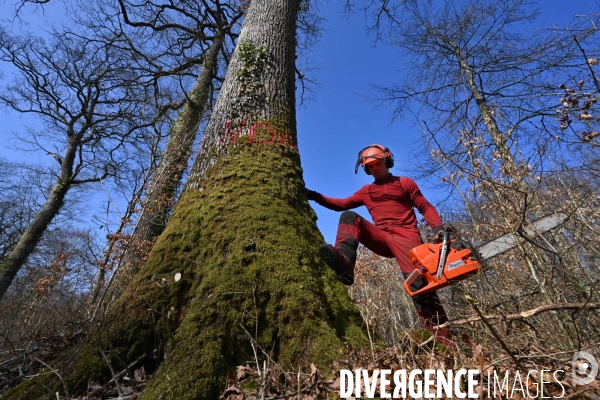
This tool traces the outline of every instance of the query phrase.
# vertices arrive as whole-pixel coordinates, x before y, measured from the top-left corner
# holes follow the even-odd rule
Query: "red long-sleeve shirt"
[[[351,196],[343,199],[327,197],[323,195],[315,200],[318,204],[335,211],[343,211],[355,208],[363,205],[366,206],[376,226],[385,230],[392,227],[399,227],[417,230],[417,218],[414,211],[415,206],[431,227],[443,224],[436,209],[426,199],[415,182],[411,178],[391,176],[384,182],[376,182],[364,186]]]

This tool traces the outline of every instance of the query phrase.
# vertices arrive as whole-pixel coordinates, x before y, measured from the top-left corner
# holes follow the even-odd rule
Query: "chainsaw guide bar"
[[[481,261],[489,259],[506,251],[513,248],[519,244],[532,239],[562,224],[569,216],[564,213],[558,213],[537,220],[527,226],[493,240],[476,248],[463,241],[452,228],[447,228],[443,233],[443,242],[436,244],[423,244],[412,249],[408,253],[415,268],[405,280],[404,288],[411,297],[434,292],[453,283],[467,278],[477,273],[481,268]]]

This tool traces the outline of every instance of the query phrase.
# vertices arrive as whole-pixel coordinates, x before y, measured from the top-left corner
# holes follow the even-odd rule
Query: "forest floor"
[[[375,399],[394,394],[396,386],[392,375],[397,371],[404,370],[407,378],[412,370],[436,370],[446,374],[451,370],[455,373],[461,369],[485,371],[475,376],[478,383],[473,389],[479,398],[517,399],[534,398],[589,399],[600,400],[600,376],[585,386],[578,386],[573,380],[571,354],[556,354],[549,349],[529,348],[529,353],[516,356],[524,370],[519,371],[510,355],[493,352],[474,342],[465,334],[460,339],[458,349],[450,349],[434,345],[432,340],[423,340],[423,329],[414,329],[406,333],[401,341],[394,346],[375,345],[370,349],[339,349],[340,358],[331,365],[318,367],[312,364],[308,370],[286,371],[267,356],[240,366],[228,378],[220,400],[265,400],[288,399],[311,400],[323,399],[354,398],[347,380],[345,387],[341,387],[340,371],[347,370],[346,376],[360,370],[361,375],[366,373],[369,378],[366,386],[372,385],[374,371],[390,370],[391,374],[382,396],[380,380],[376,380],[374,389]],[[112,399],[133,400],[142,392],[151,376],[140,366],[134,363],[120,372],[115,371],[117,386],[114,379],[107,382],[89,382],[87,389],[69,395],[70,400],[81,400]],[[24,380],[40,380],[44,374],[60,375],[58,370],[49,371],[48,367],[58,355],[61,346],[55,346],[56,351],[46,351],[43,356],[45,361],[36,357],[27,364],[17,363],[10,369],[0,368],[0,395]],[[460,390],[467,392],[466,373],[457,384]],[[49,388],[48,398],[65,399],[64,392],[51,393]],[[434,374],[429,391],[435,394],[438,389]],[[361,384],[363,398],[368,397],[363,380]],[[408,392],[405,398],[421,398]],[[543,394],[538,381],[543,378]],[[422,374],[416,379],[423,380]],[[544,370],[544,377],[539,375]]]

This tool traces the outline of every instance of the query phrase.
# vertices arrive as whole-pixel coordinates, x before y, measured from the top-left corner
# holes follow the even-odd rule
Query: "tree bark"
[[[133,234],[133,240],[150,240],[159,236],[164,230],[174,203],[174,198],[192,152],[192,147],[197,135],[199,125],[204,115],[209,99],[211,83],[215,75],[219,53],[225,37],[222,35],[215,38],[204,58],[202,70],[197,79],[192,90],[188,93],[183,112],[179,114],[172,127],[168,145],[147,193],[145,204]]]
[[[76,144],[70,143],[66,149],[64,157],[61,161],[61,172],[59,178],[53,186],[52,190],[45,204],[42,208],[36,215],[4,262],[0,266],[0,298],[1,300],[18,272],[25,263],[44,233],[54,217],[58,214],[64,201],[66,195],[71,186],[72,172],[77,149]]]
[[[223,389],[227,371],[254,358],[251,343],[244,331],[251,332],[261,348],[271,350],[270,357],[286,368],[296,370],[313,362],[326,369],[342,345],[341,336],[364,341],[366,336],[357,326],[359,315],[345,290],[332,273],[317,261],[317,247],[323,241],[314,223],[314,213],[306,201],[296,141],[295,89],[295,50],[296,2],[284,0],[264,0],[252,2],[207,129],[201,149],[183,194],[164,233],[157,242],[145,268],[145,276],[164,265],[170,265],[171,275],[165,277],[167,289],[190,285],[178,315],[181,321],[167,348],[168,358],[160,367],[141,398],[215,399]],[[175,272],[181,272],[185,278],[175,284],[173,277]]]

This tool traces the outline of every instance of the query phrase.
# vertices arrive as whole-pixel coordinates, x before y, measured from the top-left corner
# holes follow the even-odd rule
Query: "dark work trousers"
[[[349,253],[349,246],[353,249],[354,255],[359,243],[361,243],[375,253],[381,256],[396,259],[405,278],[415,269],[408,255],[408,251],[423,243],[418,232],[400,227],[391,226],[382,230],[353,211],[345,211],[341,215],[337,233],[335,247],[342,252]],[[437,342],[445,345],[454,346],[449,328],[443,328],[436,331],[432,327],[449,321],[447,315],[436,293],[417,296],[412,298],[421,322],[427,330],[435,336]]]

